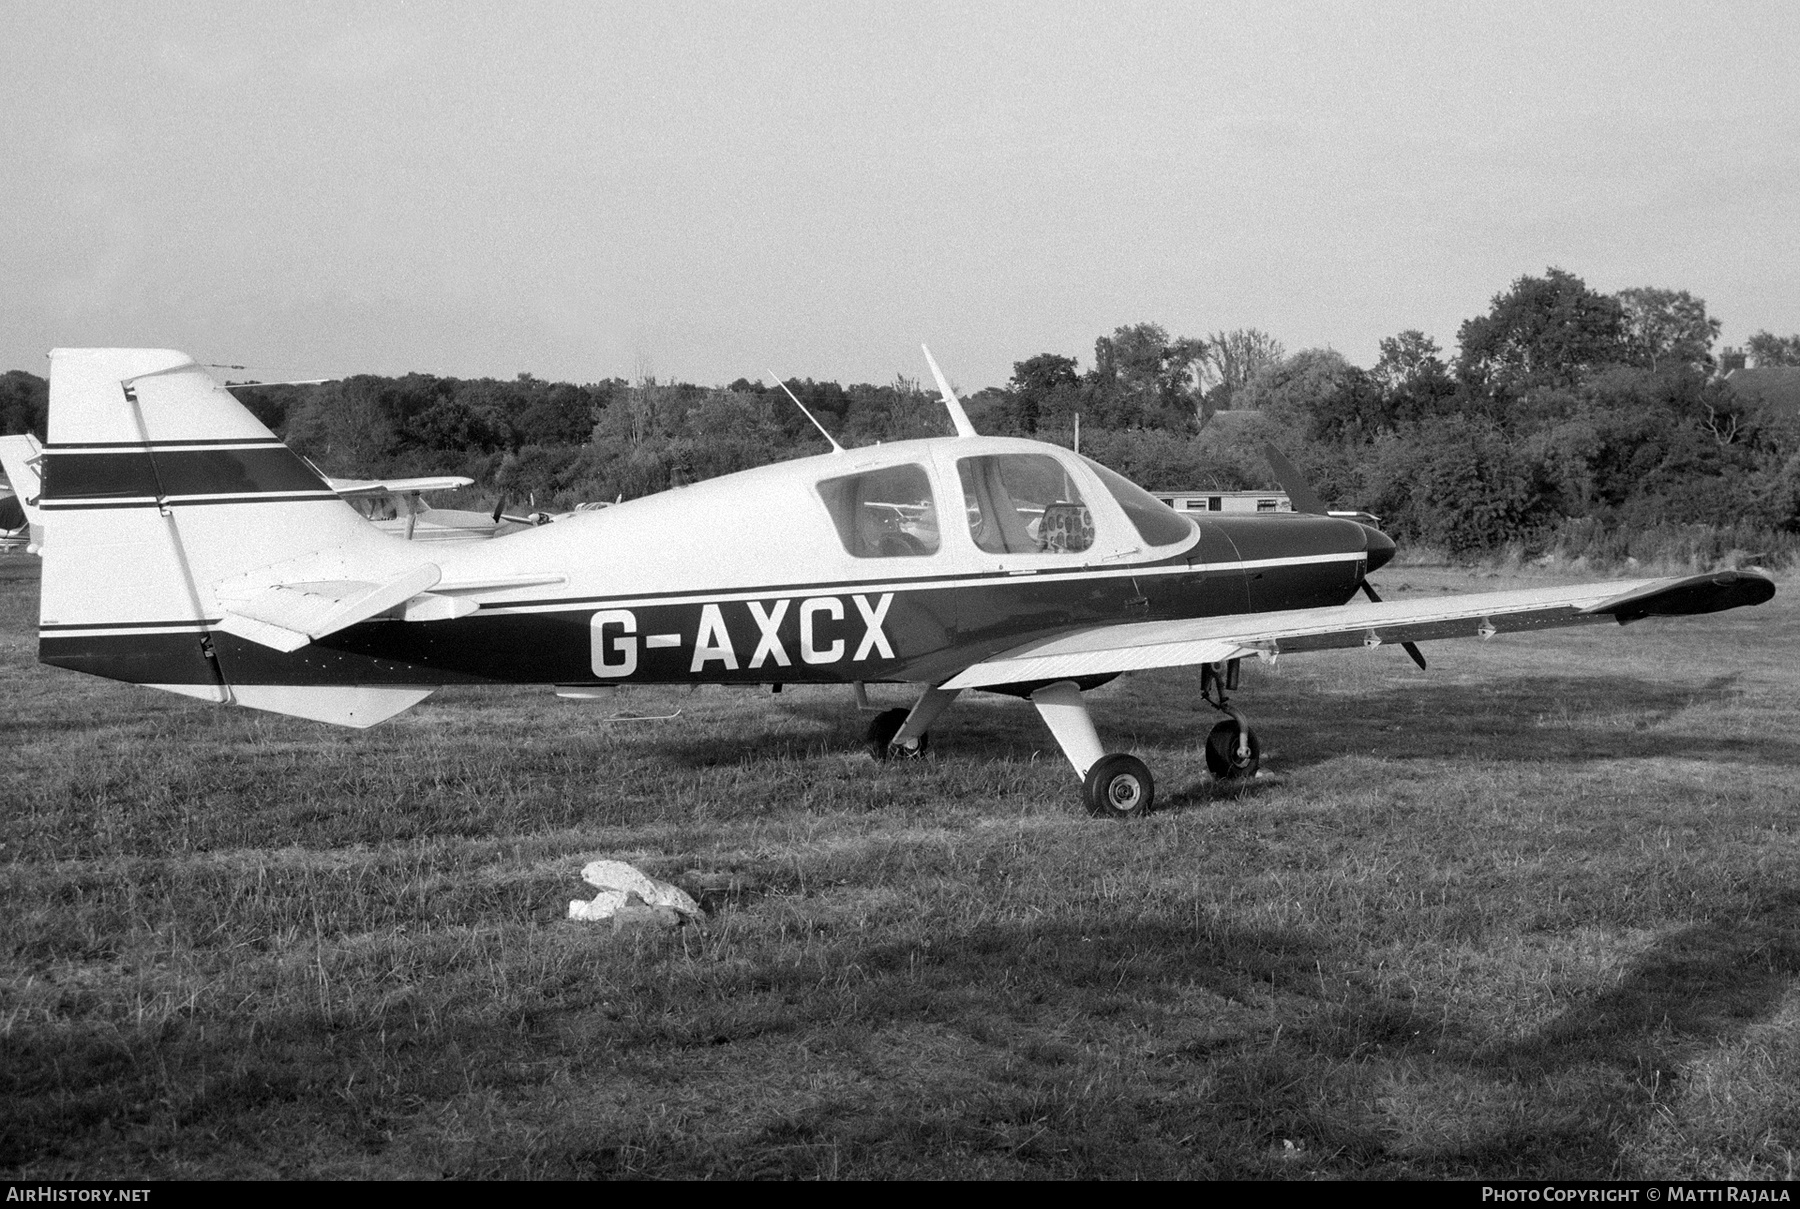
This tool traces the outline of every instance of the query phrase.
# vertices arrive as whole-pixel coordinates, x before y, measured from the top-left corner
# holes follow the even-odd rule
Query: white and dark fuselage
[[[309,548],[296,534],[325,534],[317,573],[288,566],[265,577],[271,582],[379,575],[420,557],[418,548],[373,531],[318,482],[309,465],[266,436],[144,443],[66,442],[47,446],[44,506],[53,523],[138,529],[113,571],[122,585],[149,574],[165,583],[145,596],[167,606],[154,616],[91,597],[93,575],[47,582],[39,655],[45,663],[156,686],[725,683],[941,682],[973,663],[1031,639],[1099,625],[1341,605],[1393,547],[1380,533],[1353,522],[1305,515],[1180,518],[1064,448],[1008,438],[943,438],[849,450],[746,471],[485,542],[430,550],[445,585],[522,583],[468,594],[469,615],[419,623],[383,614],[286,652],[218,629],[230,578],[200,570],[175,586],[166,543],[179,542],[191,562],[218,564],[216,543],[230,543],[229,571],[253,575]],[[1162,513],[1145,526],[1144,501]]]
[[[1753,571],[1549,587],[1430,600],[1379,602],[1363,577],[1392,557],[1393,543],[1370,525],[1318,514],[1182,516],[1116,474],[1055,445],[976,435],[934,366],[958,435],[834,453],[763,467],[481,542],[422,545],[376,528],[184,355],[163,349],[55,350],[40,505],[45,528],[39,659],[50,664],[210,700],[360,727],[394,716],[445,683],[552,684],[576,690],[624,684],[910,682],[921,689],[913,708],[877,716],[867,737],[876,756],[923,752],[928,727],[965,687],[1028,695],[1070,762],[1090,811],[1123,819],[1152,809],[1152,773],[1133,755],[1105,752],[1082,700],[1083,690],[1127,670],[1200,666],[1201,695],[1227,715],[1206,739],[1207,766],[1220,778],[1254,775],[1259,750],[1247,720],[1224,700],[1243,656],[1398,642],[1423,666],[1416,641],[1717,611],[1769,600],[1776,585]]]

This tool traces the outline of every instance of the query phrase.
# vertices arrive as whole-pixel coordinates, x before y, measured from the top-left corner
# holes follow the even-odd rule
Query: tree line
[[[1328,502],[1375,511],[1396,536],[1462,556],[1509,546],[1622,555],[1646,534],[1704,525],[1716,546],[1793,548],[1800,526],[1800,419],[1748,405],[1716,373],[1719,323],[1688,291],[1644,287],[1603,295],[1571,273],[1555,268],[1519,278],[1458,329],[1454,356],[1417,329],[1382,339],[1375,364],[1360,368],[1329,348],[1288,353],[1277,338],[1254,328],[1178,337],[1154,322],[1123,326],[1097,339],[1091,364],[1051,351],[1019,360],[1007,385],[975,392],[964,402],[979,431],[1072,443],[1079,423],[1082,450],[1156,491],[1273,487],[1260,448],[1273,440],[1309,475]],[[584,384],[411,375],[361,375],[311,386],[233,384],[234,393],[267,425],[329,474],[356,476],[466,473],[486,492],[548,508],[635,496],[822,450],[819,434],[779,388],[743,379],[717,387],[616,378]],[[948,417],[915,378],[877,385],[796,379],[784,384],[846,446],[949,433]],[[44,431],[45,381],[17,370],[0,376],[0,432]],[[1760,365],[1800,365],[1800,337],[1757,332],[1744,350]]]

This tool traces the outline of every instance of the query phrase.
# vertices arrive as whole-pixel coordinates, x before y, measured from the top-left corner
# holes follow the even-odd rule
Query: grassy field
[[[636,691],[621,704],[679,720],[617,725],[541,690],[451,690],[363,734],[101,682],[35,664],[36,559],[0,557],[0,1169],[9,1177],[1531,1177],[1794,1177],[1800,1138],[1800,777],[1800,584],[1763,607],[1707,618],[1429,646],[1429,674],[1392,649],[1297,657],[1247,671],[1243,703],[1265,739],[1265,774],[1242,789],[1210,784],[1200,744],[1213,721],[1190,674],[1140,674],[1096,694],[1102,736],[1151,763],[1165,808],[1133,825],[1088,819],[1069,769],[1028,706],[975,697],[940,722],[929,761],[881,768],[865,757],[848,692]],[[671,879],[691,870],[738,875],[704,927],[654,935],[565,920],[584,862],[604,855]],[[1393,566],[1376,578],[1384,595],[1523,586],[1520,580]]]

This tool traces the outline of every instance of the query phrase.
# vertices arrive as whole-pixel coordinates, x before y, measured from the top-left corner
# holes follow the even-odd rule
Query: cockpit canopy
[[[1099,544],[1111,549],[1132,544],[1112,511],[1090,506],[1095,482],[1111,497],[1144,546],[1161,547],[1190,539],[1195,525],[1122,477],[1078,455],[1047,452],[986,453],[954,458],[960,500],[950,506],[953,517],[959,505],[971,544],[981,552],[1009,555],[1065,555],[1085,553]],[[856,558],[920,557],[939,553],[944,541],[933,471],[924,461],[906,461],[821,480],[817,487],[845,551]]]

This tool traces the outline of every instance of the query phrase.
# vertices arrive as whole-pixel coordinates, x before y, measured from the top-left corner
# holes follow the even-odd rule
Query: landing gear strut
[[[1101,745],[1079,688],[1073,681],[1062,681],[1038,689],[1029,696],[1078,775],[1083,779],[1083,800],[1089,811],[1097,816],[1125,819],[1146,816],[1154,806],[1154,781],[1147,766],[1135,757],[1121,753],[1107,754]]]
[[[1206,763],[1214,778],[1221,781],[1249,779],[1255,776],[1260,763],[1260,745],[1246,717],[1229,703],[1227,692],[1238,688],[1240,660],[1232,659],[1222,665],[1202,665],[1202,697],[1210,705],[1229,716],[1210,731],[1205,745]]]

